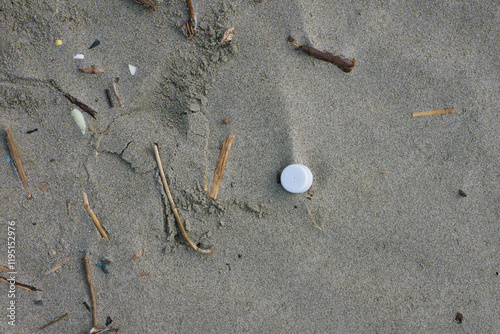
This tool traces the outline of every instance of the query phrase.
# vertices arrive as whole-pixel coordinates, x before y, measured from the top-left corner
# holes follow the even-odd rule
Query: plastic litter
[[[309,168],[303,165],[293,164],[288,166],[282,171],[281,176],[281,183],[284,188],[289,192],[294,193],[303,193],[307,191],[311,187],[313,180],[312,173]]]
[[[135,75],[137,68],[134,66],[129,64],[129,69],[131,74],[134,75]]]
[[[91,49],[98,46],[99,44],[100,46],[100,42],[97,38],[91,45],[88,49]]]
[[[85,58],[83,54],[78,54],[74,56],[73,59],[78,59],[83,60]]]

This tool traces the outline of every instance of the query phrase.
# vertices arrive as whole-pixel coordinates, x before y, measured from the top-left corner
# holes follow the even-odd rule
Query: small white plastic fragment
[[[73,59],[78,59],[83,60],[84,59],[84,55],[82,54],[79,54],[75,55]]]
[[[72,117],[74,118],[75,122],[83,134],[85,134],[86,126],[84,118],[81,112],[77,109],[73,109],[71,112]]]
[[[135,75],[136,71],[137,68],[134,66],[129,64],[129,69],[131,74],[134,75]]]

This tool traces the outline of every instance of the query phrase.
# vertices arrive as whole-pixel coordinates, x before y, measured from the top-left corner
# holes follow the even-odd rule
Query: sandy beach
[[[120,333],[498,333],[500,326],[500,79],[500,4],[496,1],[363,1],[263,0],[193,1],[196,29],[192,38],[183,26],[189,18],[185,0],[156,0],[156,11],[132,0],[48,0],[0,1],[0,252],[0,266],[14,266],[15,274],[3,271],[0,275],[42,291],[30,291],[0,282],[0,333],[89,333],[93,325],[91,301],[83,259],[88,256],[96,298],[98,327],[118,328]],[[291,194],[279,183],[280,171],[293,162],[309,167],[315,179],[309,193]],[[186,231],[198,248],[215,247],[211,254],[196,253],[182,237],[162,184],[152,144],[157,143],[170,189]],[[355,68],[349,73],[296,49],[287,39],[291,35],[297,43],[356,60]],[[207,199],[221,145],[230,134],[234,137],[217,199]],[[10,128],[26,173],[31,199],[22,182],[6,135]],[[81,192],[87,192],[91,208],[109,234],[109,242],[102,237],[85,208]],[[65,92],[98,112],[95,119],[64,96]],[[414,113],[454,107],[454,113],[416,117]],[[71,117],[73,108],[83,112],[85,135]],[[225,48],[220,45],[225,30],[234,26],[234,39]],[[102,68],[104,73],[88,74],[79,69]],[[114,83],[124,104],[121,108],[112,85]],[[44,329],[39,328],[68,313],[64,318]],[[109,90],[114,105],[111,109],[105,89]],[[109,260],[107,274],[101,268]]]

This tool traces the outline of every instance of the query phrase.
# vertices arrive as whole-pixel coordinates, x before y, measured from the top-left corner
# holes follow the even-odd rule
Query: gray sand
[[[473,2],[454,0],[441,4],[431,1],[357,1],[268,0],[194,1],[199,28],[194,38],[188,38],[180,28],[187,18],[186,2],[158,0],[155,13],[131,0],[65,1],[15,1],[0,3],[0,131],[1,137],[0,264],[7,264],[7,222],[16,221],[17,281],[40,288],[44,293],[16,290],[16,327],[7,324],[8,286],[2,283],[0,293],[0,333],[30,333],[66,312],[70,316],[43,331],[47,333],[89,333],[93,320],[82,302],[91,303],[81,258],[90,257],[98,305],[98,323],[103,326],[108,315],[121,333],[495,333],[500,326],[499,132],[500,4],[492,0]],[[161,184],[152,149],[157,141],[171,189],[191,238],[203,247],[216,246],[213,255],[195,254],[180,236]],[[290,163],[304,163],[314,172],[313,194],[289,194],[277,182],[277,173]],[[231,133],[235,137],[217,202],[205,199],[205,171],[210,186],[221,142]],[[311,58],[286,42],[291,34],[298,42],[358,60],[355,69],[347,74],[328,63]],[[97,120],[84,113],[86,123],[96,129],[82,135],[70,115],[73,105],[49,84],[49,80],[98,111]],[[8,149],[4,130],[10,126],[22,158],[34,199],[28,201],[14,164],[7,162]],[[102,239],[83,207],[82,191],[87,191],[92,208],[110,234],[110,243]],[[126,107],[109,108],[104,92],[116,77]],[[456,114],[413,118],[411,113],[455,106]],[[236,36],[228,48],[218,46],[224,29],[235,26]],[[94,65],[105,69],[105,74],[82,74],[77,69]],[[112,261],[108,275],[93,265],[104,258]],[[54,274],[42,274],[70,255],[72,259]],[[145,255],[133,262],[129,260],[145,246]],[[128,63],[137,67],[136,75],[129,74]],[[102,45],[87,50],[96,37]],[[464,316],[461,324],[454,320],[458,311]],[[84,53],[85,60],[73,60],[75,54]],[[47,182],[47,192],[37,188]],[[68,198],[73,210],[67,215]]]

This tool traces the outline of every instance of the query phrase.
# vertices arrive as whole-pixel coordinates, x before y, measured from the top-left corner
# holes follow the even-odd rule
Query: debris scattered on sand
[[[131,74],[131,75],[135,75],[136,73],[137,67],[134,66],[129,64],[128,67],[129,65],[129,70]]]
[[[233,135],[229,135],[224,141],[220,148],[220,152],[219,155],[214,172],[214,175],[210,191],[206,197],[211,199],[217,200],[219,191],[221,184],[226,165],[231,148],[234,137]]]
[[[28,192],[27,199],[31,199],[32,195],[30,191],[27,178],[23,164],[16,145],[11,131],[10,128],[6,130],[6,135],[8,144],[12,157],[14,161],[23,185],[26,191]]]
[[[100,46],[100,42],[97,38],[91,45],[88,49],[91,49],[98,46],[99,44]]]
[[[74,56],[73,59],[83,60],[85,58],[83,54],[78,54]]]
[[[234,36],[235,29],[234,27],[230,27],[224,31],[223,37],[220,43],[221,46],[224,47],[229,46]]]
[[[108,234],[108,233],[102,225],[93,211],[90,206],[87,194],[84,192],[82,192],[84,203],[84,207],[87,212],[91,218],[101,235],[106,241],[110,241]]]
[[[89,74],[95,74],[104,73],[104,69],[100,68],[97,68],[97,67],[93,65],[89,68],[81,68],[79,69],[80,71],[81,72]]]
[[[428,116],[437,115],[450,114],[454,114],[455,112],[455,108],[453,107],[449,108],[446,108],[434,110],[418,112],[411,113],[413,117]]]
[[[70,314],[66,313],[65,314],[50,322],[43,326],[38,329],[41,330],[42,330],[54,324],[63,319],[69,315]]]
[[[166,194],[173,213],[179,229],[183,237],[194,250],[198,252],[207,254],[213,252],[214,246],[208,249],[204,249],[200,248],[189,238],[180,218],[178,211],[170,191],[164,172],[162,163],[160,158],[158,149],[157,144],[154,144],[153,147],[156,160],[158,165],[159,171],[164,188]]]
[[[86,126],[84,118],[81,112],[77,109],[73,109],[71,112],[71,114],[75,122],[80,130],[81,130],[82,134],[85,134],[86,128]]]
[[[152,10],[155,11],[156,9],[156,3],[155,5],[152,1],[148,0],[134,0],[138,3],[142,4],[147,7],[148,7]]]
[[[354,67],[356,62],[355,59],[345,58],[340,56],[334,55],[328,52],[318,50],[312,47],[305,45],[298,45],[293,38],[289,35],[288,42],[293,43],[294,47],[298,49],[317,59],[332,63],[346,73],[351,72]]]

